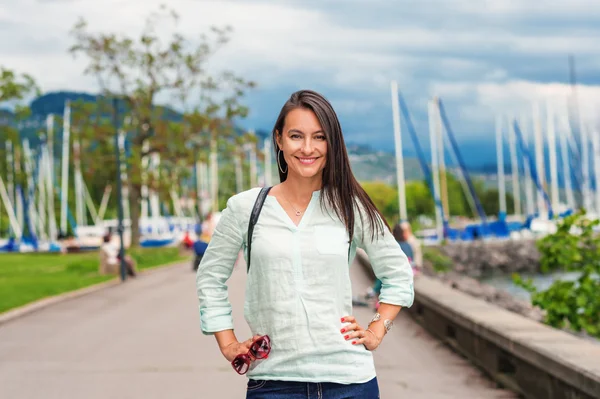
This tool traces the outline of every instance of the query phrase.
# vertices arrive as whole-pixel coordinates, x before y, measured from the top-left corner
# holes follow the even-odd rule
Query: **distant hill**
[[[30,105],[33,117],[45,118],[49,114],[63,114],[65,103],[67,100],[73,102],[80,100],[87,102],[94,102],[97,100],[97,96],[82,92],[59,91],[61,92],[51,92],[43,95],[33,100]]]
[[[348,143],[347,147],[352,167],[357,178],[362,181],[380,181],[392,184],[396,184],[396,166],[394,153],[389,151],[377,150],[367,145]],[[58,91],[44,94],[33,100],[30,105],[32,113],[31,120],[21,128],[21,136],[28,139],[31,145],[35,147],[39,141],[38,131],[43,128],[47,114],[63,115],[64,105],[67,100],[74,102],[81,100],[87,102],[93,102],[98,100],[99,96],[91,93],[66,91]],[[474,140],[459,143],[465,161],[471,173],[489,175],[495,174],[495,148],[493,142],[489,143]],[[421,166],[411,146],[407,145],[405,151],[404,168],[406,181],[423,180],[424,176]],[[170,108],[160,106],[166,118],[173,120],[181,120],[182,114]],[[10,120],[12,113],[8,110],[0,110],[0,121]],[[270,132],[259,129],[255,132],[261,139],[270,136]],[[451,159],[447,159],[448,168],[456,167],[450,163]],[[124,104],[120,102],[119,107],[123,111]]]
[[[348,144],[347,148],[353,173],[359,181],[381,181],[390,184],[396,184],[396,163],[394,154],[382,151],[376,151],[366,145],[352,144]],[[424,176],[417,158],[404,158],[405,180],[423,180]]]

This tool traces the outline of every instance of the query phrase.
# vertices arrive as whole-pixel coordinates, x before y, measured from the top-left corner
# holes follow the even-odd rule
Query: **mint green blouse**
[[[376,376],[372,353],[362,345],[353,345],[341,335],[341,317],[352,314],[352,293],[349,269],[358,247],[363,248],[368,255],[376,275],[382,282],[380,302],[408,307],[412,305],[414,296],[412,271],[407,258],[389,231],[371,240],[370,226],[364,226],[357,213],[355,232],[348,259],[348,235],[344,225],[331,209],[320,207],[320,190],[313,194],[299,226],[294,224],[274,196],[267,197],[253,234],[250,271],[247,279],[244,316],[253,334],[267,334],[271,337],[272,349],[268,359],[254,362],[247,375],[251,379],[314,382],[331,382],[345,384],[367,382]],[[254,188],[231,197],[227,203],[197,272],[197,287],[202,333],[207,334],[234,328],[226,283],[231,275],[239,251],[243,248],[246,259],[247,230],[251,211],[260,189]]]

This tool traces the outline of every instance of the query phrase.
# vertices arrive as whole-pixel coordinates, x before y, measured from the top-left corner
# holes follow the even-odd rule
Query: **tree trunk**
[[[137,184],[130,184],[129,195],[130,207],[131,229],[131,247],[139,247],[140,241],[140,207],[141,189],[141,185]]]

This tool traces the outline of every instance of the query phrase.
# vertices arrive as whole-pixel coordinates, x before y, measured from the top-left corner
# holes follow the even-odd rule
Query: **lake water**
[[[479,280],[482,282],[488,284],[496,288],[501,289],[509,293],[514,297],[527,301],[530,301],[530,296],[529,292],[520,287],[516,286],[513,282],[511,276],[501,275],[496,276],[490,276]],[[553,273],[547,274],[522,275],[523,279],[531,278],[535,287],[539,290],[544,290],[550,287],[553,282],[557,280],[564,280],[571,281],[576,280],[579,276],[579,272],[557,272]],[[600,345],[600,339],[595,338],[583,333],[579,333],[566,330],[568,332],[586,340]]]
[[[514,284],[510,275],[497,275],[483,278],[480,281],[496,288],[501,289],[509,293],[515,297],[521,299],[528,301],[530,300],[530,296],[529,292]],[[535,287],[540,290],[544,290],[550,287],[553,282],[557,280],[565,280],[572,281],[577,279],[580,273],[576,272],[555,272],[548,274],[540,274],[528,275],[522,274],[523,279],[531,278]]]

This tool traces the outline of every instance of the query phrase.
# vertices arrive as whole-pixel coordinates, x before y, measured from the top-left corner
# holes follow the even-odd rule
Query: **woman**
[[[248,274],[244,312],[246,320],[255,336],[240,343],[234,333],[226,284],[240,249],[246,249],[248,223],[259,189],[253,189],[230,197],[197,273],[197,284],[203,334],[214,334],[224,357],[231,362],[239,355],[257,354],[249,350],[261,335],[270,337],[270,350],[266,359],[251,358],[247,398],[356,398],[367,399],[379,397],[376,375],[371,351],[378,347],[400,309],[411,305],[413,300],[412,273],[407,259],[396,242],[383,218],[352,174],[338,118],[329,102],[317,92],[304,90],[294,93],[282,108],[272,132],[281,183],[272,188],[264,204],[252,236],[251,267]],[[349,267],[358,247],[362,247],[368,254],[376,275],[383,282],[380,311],[369,325],[352,317],[352,297]]]

